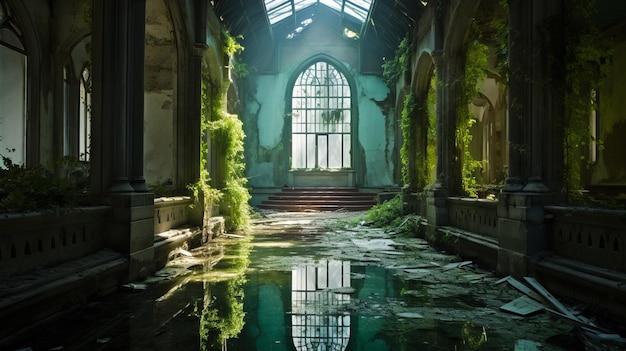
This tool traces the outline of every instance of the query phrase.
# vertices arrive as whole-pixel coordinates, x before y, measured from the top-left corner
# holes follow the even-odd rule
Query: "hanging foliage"
[[[563,88],[564,92],[564,150],[565,156],[564,191],[569,198],[575,197],[581,187],[581,170],[589,161],[582,148],[589,145],[593,138],[590,128],[589,119],[592,111],[598,107],[592,97],[594,92],[598,91],[610,71],[613,52],[613,44],[610,40],[603,37],[591,20],[595,10],[595,1],[583,0],[567,0],[565,4],[565,18],[563,26],[564,44],[564,55],[555,54],[555,64],[564,65],[565,73]]]
[[[224,83],[221,79],[212,79],[204,69],[202,82],[201,123],[202,134],[201,139],[201,168],[200,178],[198,182],[190,186],[196,196],[202,194],[205,198],[205,203],[214,203],[218,202],[229,210],[231,226],[235,229],[244,228],[249,223],[250,207],[248,203],[250,196],[247,186],[247,178],[245,177],[244,144],[245,135],[242,122],[237,115],[227,113],[225,107],[226,92],[228,88],[228,83]],[[211,180],[207,168],[209,141],[219,148],[224,158],[224,173],[223,186],[218,190],[211,187]],[[224,43],[224,54],[232,55],[243,50],[242,46],[225,31],[223,35]]]
[[[476,190],[478,186],[475,174],[482,165],[481,161],[473,159],[469,148],[472,138],[471,129],[476,120],[469,108],[472,98],[477,96],[479,92],[479,83],[487,77],[487,61],[489,50],[487,46],[476,39],[469,43],[467,50],[464,74],[457,104],[456,139],[456,145],[460,155],[462,167],[462,189],[467,196],[473,197],[477,196]]]
[[[400,152],[401,161],[402,167],[401,171],[403,183],[409,185],[411,188],[411,173],[410,169],[411,165],[410,158],[414,156],[410,150],[415,141],[415,118],[416,100],[414,94],[410,93],[405,96],[401,118],[401,126],[403,142]]]
[[[388,86],[393,86],[404,73],[409,71],[409,66],[411,58],[411,46],[409,40],[408,33],[400,42],[396,49],[394,57],[388,60],[382,65],[383,71],[383,77]]]

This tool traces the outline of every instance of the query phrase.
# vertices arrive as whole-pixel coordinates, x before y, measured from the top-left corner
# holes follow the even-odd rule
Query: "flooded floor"
[[[498,277],[459,257],[434,250],[424,240],[402,236],[359,224],[362,213],[268,213],[244,235],[227,235],[204,247],[180,253],[168,266],[146,281],[126,286],[125,290],[93,303],[42,331],[17,347],[35,350],[264,350],[344,350],[391,351],[406,350],[558,350],[573,349],[564,341],[573,327],[540,311],[525,317],[503,311],[500,307],[524,295],[505,282],[497,284]]]

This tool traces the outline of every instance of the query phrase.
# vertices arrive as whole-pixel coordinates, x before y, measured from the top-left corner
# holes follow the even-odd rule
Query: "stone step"
[[[305,211],[309,210],[322,211],[334,211],[338,210],[359,211],[367,210],[376,204],[376,194],[373,193],[361,192],[357,188],[349,187],[307,187],[303,188],[285,187],[281,192],[270,196],[258,206],[262,209],[271,209],[283,211]]]

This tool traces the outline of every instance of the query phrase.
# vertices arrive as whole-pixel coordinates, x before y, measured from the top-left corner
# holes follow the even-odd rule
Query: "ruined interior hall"
[[[120,286],[145,279],[166,265],[174,253],[204,245],[225,234],[245,231],[256,211],[364,211],[389,201],[401,204],[402,215],[420,219],[414,235],[504,277],[533,277],[557,297],[571,299],[621,319],[626,315],[626,25],[626,2],[619,0],[0,0],[0,229],[0,345],[47,324],[71,309],[120,290]]]

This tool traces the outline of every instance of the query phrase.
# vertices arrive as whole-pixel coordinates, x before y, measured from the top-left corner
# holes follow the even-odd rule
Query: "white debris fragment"
[[[401,313],[396,313],[396,316],[401,318],[416,319],[424,318],[424,316],[418,313],[410,312],[399,312]]]

